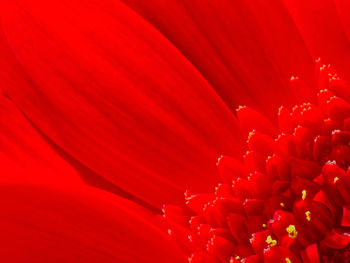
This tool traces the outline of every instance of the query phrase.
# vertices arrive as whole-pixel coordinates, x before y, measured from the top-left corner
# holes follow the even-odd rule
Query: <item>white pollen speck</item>
[[[340,133],[341,132],[338,128],[337,130],[333,130],[332,132],[332,136],[333,135],[337,133]]]
[[[328,160],[327,163],[328,164],[336,164],[336,161],[334,160],[330,161],[332,160]]]

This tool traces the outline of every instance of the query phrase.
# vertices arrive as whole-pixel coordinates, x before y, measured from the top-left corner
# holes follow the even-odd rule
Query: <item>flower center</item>
[[[237,114],[243,130],[254,128],[248,135],[247,152],[243,157],[243,163],[228,156],[222,156],[218,159],[217,166],[223,182],[218,185],[213,193],[191,195],[189,192],[185,192],[186,208],[168,205],[164,206],[164,217],[170,225],[172,235],[189,255],[189,262],[193,263],[228,262],[232,263],[243,262],[291,263],[334,262],[350,262],[350,103],[350,87],[342,81],[330,65],[320,65],[317,59],[319,91],[316,104],[304,103],[293,107],[291,111],[281,106],[278,113],[278,130],[262,115],[247,107],[238,107]],[[291,77],[293,85],[305,86],[298,77]]]

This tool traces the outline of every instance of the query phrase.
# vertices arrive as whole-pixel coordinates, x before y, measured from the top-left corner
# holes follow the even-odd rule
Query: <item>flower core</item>
[[[243,157],[243,163],[228,156],[222,156],[218,159],[217,166],[223,182],[216,187],[214,193],[196,194],[185,193],[186,208],[168,205],[164,206],[164,216],[172,228],[172,234],[189,254],[189,263],[204,262],[272,262],[303,263],[322,262],[350,262],[350,169],[350,87],[341,80],[330,65],[320,65],[320,59],[316,61],[319,91],[316,104],[304,103],[293,107],[291,111],[281,106],[278,113],[278,129],[259,113],[247,107],[239,107],[236,112],[243,130],[253,129],[249,134],[247,142],[247,152]],[[304,85],[298,77],[291,77],[292,85]]]

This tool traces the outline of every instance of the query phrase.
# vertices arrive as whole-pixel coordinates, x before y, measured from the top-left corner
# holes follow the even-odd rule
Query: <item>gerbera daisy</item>
[[[4,175],[1,181],[2,208],[3,260],[10,262],[186,262],[186,254],[193,260],[208,260],[207,244],[210,252],[209,260],[222,262],[250,256],[250,260],[262,260],[265,247],[259,250],[250,243],[238,244],[235,235],[247,234],[239,226],[235,232],[226,225],[226,216],[202,223],[202,207],[193,205],[192,194],[185,195],[192,211],[182,212],[182,193],[186,188],[195,193],[210,191],[219,181],[214,163],[218,155],[225,154],[218,163],[223,178],[215,194],[208,194],[206,209],[210,208],[217,195],[229,194],[238,199],[237,206],[251,202],[253,213],[258,213],[263,201],[266,230],[268,234],[261,244],[272,246],[280,259],[285,260],[309,260],[338,260],[346,249],[346,236],[340,232],[344,230],[339,218],[346,214],[345,204],[335,200],[320,186],[331,204],[320,207],[328,225],[326,230],[310,229],[317,237],[297,247],[300,238],[304,233],[296,213],[292,208],[299,199],[306,202],[319,192],[304,188],[297,194],[291,184],[296,177],[285,171],[277,171],[284,181],[279,190],[290,190],[292,198],[279,210],[271,205],[269,212],[265,212],[265,201],[270,199],[270,189],[278,179],[266,175],[265,158],[278,165],[282,163],[273,139],[283,132],[280,141],[295,144],[295,153],[285,145],[285,156],[306,160],[320,166],[329,161],[320,178],[328,166],[340,168],[339,173],[347,168],[345,154],[336,154],[343,141],[338,141],[330,148],[322,147],[316,151],[318,159],[309,152],[312,141],[305,144],[309,128],[314,138],[321,134],[321,125],[313,129],[298,120],[292,106],[303,104],[297,110],[313,111],[311,116],[330,124],[327,136],[344,136],[346,116],[333,115],[316,103],[317,87],[322,85],[324,104],[336,95],[336,102],[344,95],[322,83],[316,85],[313,58],[320,56],[337,69],[338,75],[326,65],[325,80],[341,77],[347,80],[349,59],[347,5],[341,1],[308,2],[298,1],[156,1],[76,0],[70,1],[6,0],[1,2],[0,73],[2,96],[1,134],[2,144],[1,152]],[[177,240],[181,250],[164,234],[158,215],[162,203],[178,205],[165,208],[168,220],[182,223],[173,225],[169,232]],[[245,196],[245,189],[236,191],[240,198],[234,195],[231,182],[250,174],[255,185],[253,196]],[[277,211],[285,211],[286,217],[294,221],[281,230],[287,231],[289,239],[285,243],[272,222]],[[329,233],[342,235],[343,244],[328,252],[320,251],[321,243]],[[202,225],[217,238],[203,238],[203,244],[195,247],[197,230]],[[246,163],[243,167],[239,160],[245,148],[244,136],[254,128],[248,143],[254,153],[247,154]],[[197,214],[198,226],[193,222],[192,242],[188,248],[187,216]],[[286,106],[280,112],[284,130],[277,131],[274,114],[280,105]],[[256,222],[247,219],[246,210],[230,221],[236,225]],[[311,205],[303,216],[310,222],[315,218]],[[305,181],[322,185],[322,180],[314,183],[316,168]],[[343,186],[343,174],[330,179]],[[323,213],[324,207],[334,207],[333,214]],[[239,110],[237,119],[234,110],[239,105],[248,105]],[[305,162],[292,167],[310,168]],[[234,169],[234,175],[227,174],[226,167]],[[261,159],[254,146],[263,151]],[[266,255],[265,262],[276,262]],[[243,183],[243,188],[252,187],[250,183]],[[294,76],[292,88],[289,78]]]
[[[350,220],[350,143],[350,86],[344,83],[329,65],[322,65],[319,58],[315,64],[319,70],[318,79],[319,92],[317,104],[306,103],[295,105],[291,111],[283,107],[278,110],[278,131],[266,118],[250,108],[240,106],[236,111],[243,130],[253,129],[249,134],[247,142],[247,150],[242,163],[229,156],[220,156],[216,165],[223,180],[212,193],[196,194],[185,193],[187,210],[180,207],[164,206],[164,216],[171,226],[170,230],[184,247],[194,253],[189,258],[189,262],[311,262],[348,262],[350,258],[349,244],[350,240],[349,224]],[[292,76],[291,81],[296,85],[300,85],[300,80]]]

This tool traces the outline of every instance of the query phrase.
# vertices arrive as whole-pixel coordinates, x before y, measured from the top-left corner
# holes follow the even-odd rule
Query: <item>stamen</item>
[[[347,176],[350,163],[350,86],[345,86],[329,65],[322,65],[317,105],[306,102],[300,105],[294,105],[292,112],[281,106],[279,110],[279,135],[271,123],[259,122],[259,118],[254,115],[246,130],[251,130],[248,137],[248,150],[243,164],[239,161],[225,162],[226,157],[220,156],[217,161],[219,171],[225,169],[227,179],[215,188],[214,193],[205,194],[199,198],[187,191],[184,197],[189,210],[184,211],[185,219],[180,221],[177,214],[172,222],[188,222],[189,216],[190,235],[181,236],[181,241],[185,239],[189,247],[199,249],[189,257],[189,262],[239,262],[245,257],[260,258],[273,251],[267,248],[275,247],[276,251],[280,249],[282,253],[279,259],[286,263],[292,263],[293,258],[298,259],[303,251],[309,249],[317,262],[349,262],[350,256],[349,247],[335,241],[330,242],[328,233],[333,228],[342,233],[347,231],[346,227],[350,225],[348,216],[335,215],[341,206],[350,208],[350,180]],[[308,229],[293,223],[299,220],[300,211],[305,224],[312,220],[323,226],[319,241],[315,240],[313,245],[309,245],[307,241],[312,240],[314,228]],[[320,240],[324,240],[338,248],[327,247],[327,255],[319,248]],[[176,228],[167,231],[174,239],[178,236]],[[240,106],[237,110],[251,111],[249,107]],[[320,213],[313,209],[314,204],[319,205]],[[260,134],[261,130],[273,131],[268,134]],[[299,82],[298,77],[292,75],[291,80]],[[332,221],[341,217],[342,223]],[[213,235],[214,231],[216,236],[214,243]],[[332,182],[340,187],[333,187]],[[346,97],[340,98],[340,93]],[[323,216],[318,218],[318,213]],[[253,124],[257,121],[258,125]]]
[[[305,200],[307,195],[307,191],[306,190],[302,190],[302,200]]]
[[[272,247],[276,245],[277,245],[277,240],[274,240],[271,236],[272,235],[267,236],[266,241],[266,243],[271,247]]]
[[[311,221],[311,212],[310,211],[306,211],[305,214],[307,221]]]
[[[289,237],[290,237],[294,239],[297,237],[298,233],[296,230],[296,229],[295,225],[289,225],[286,229],[287,232]]]

